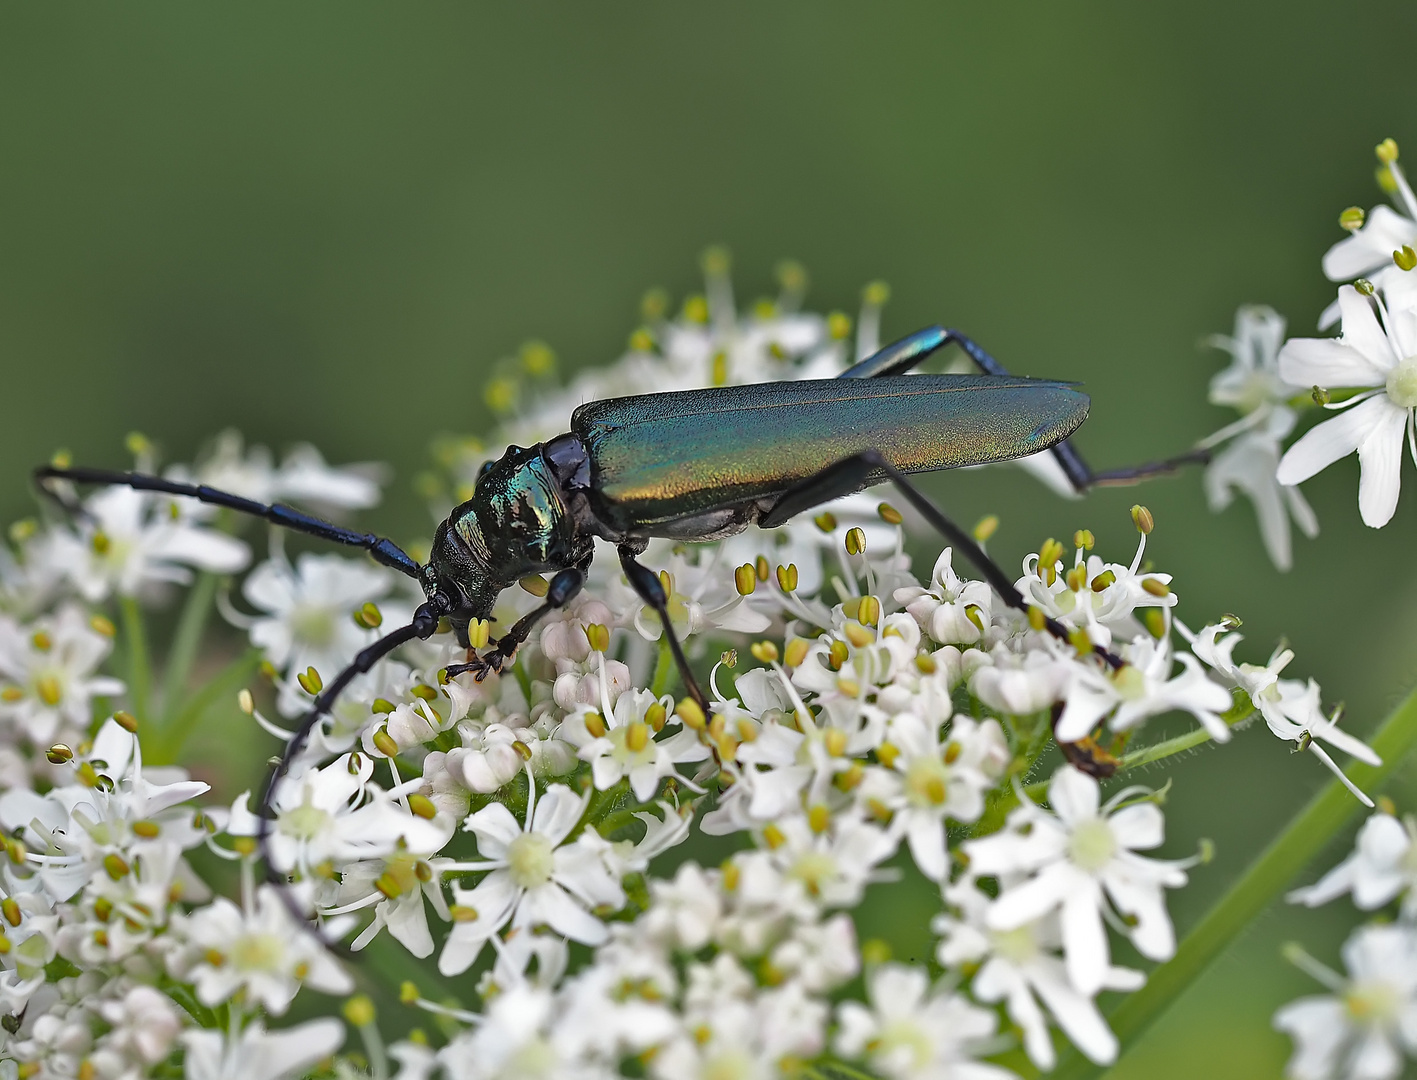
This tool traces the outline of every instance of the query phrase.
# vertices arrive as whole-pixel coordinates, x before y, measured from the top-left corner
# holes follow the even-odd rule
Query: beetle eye
[[[495,465],[494,461],[489,460],[483,463],[479,469],[477,475],[477,482],[480,484],[490,473]]]

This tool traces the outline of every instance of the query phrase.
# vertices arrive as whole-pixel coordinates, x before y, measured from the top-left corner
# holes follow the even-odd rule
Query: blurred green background
[[[0,507],[7,519],[32,511],[27,470],[62,445],[84,463],[124,465],[123,434],[142,429],[180,459],[228,424],[275,446],[312,439],[335,461],[385,459],[398,470],[392,497],[370,522],[412,540],[428,520],[410,485],[436,433],[487,430],[479,383],[492,362],[533,335],[551,342],[568,368],[618,355],[646,287],[697,288],[697,254],[710,241],[730,246],[741,300],[772,290],[772,265],[789,255],[812,273],[811,307],[855,309],[862,283],[880,277],[894,286],[884,328],[890,337],[940,319],[969,331],[1018,372],[1084,380],[1095,404],[1079,445],[1097,464],[1116,465],[1178,451],[1230,418],[1205,404],[1205,384],[1222,360],[1197,339],[1229,328],[1238,303],[1273,303],[1305,334],[1333,292],[1318,268],[1343,206],[1376,202],[1371,146],[1389,134],[1417,149],[1410,74],[1417,10],[1410,4],[1319,5],[862,5],[820,2],[759,4],[291,5],[5,6],[0,13],[0,363],[4,367]],[[1348,460],[1305,486],[1324,527],[1285,577],[1267,564],[1248,505],[1210,516],[1195,475],[1150,484],[1141,495],[1159,521],[1150,553],[1178,577],[1182,617],[1196,625],[1227,610],[1242,614],[1257,661],[1282,637],[1364,732],[1417,680],[1417,585],[1411,554],[1417,492],[1381,534],[1363,528],[1356,513],[1356,462]],[[1328,912],[1271,911],[1116,1069],[1116,1077],[1278,1076],[1287,1044],[1267,1028],[1275,1006],[1312,986],[1278,958],[1278,943],[1296,936],[1329,961],[1352,917],[1341,905]],[[1253,728],[1223,753],[1204,753],[1175,767],[1168,848],[1181,855],[1209,835],[1219,855],[1172,904],[1184,930],[1327,774]],[[932,489],[967,523],[992,510],[1004,520],[993,548],[1011,563],[1043,538],[1090,526],[1113,559],[1132,551],[1128,490],[1063,503],[1012,472],[936,477]],[[878,888],[872,919],[915,919]],[[1409,769],[1392,793],[1410,809],[1416,802]]]

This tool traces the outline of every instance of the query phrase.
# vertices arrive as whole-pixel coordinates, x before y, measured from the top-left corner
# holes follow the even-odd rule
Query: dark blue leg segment
[[[82,509],[51,487],[48,482],[52,480],[66,480],[78,483],[125,486],[133,489],[186,497],[266,520],[271,523],[291,530],[367,551],[375,561],[414,578],[419,578],[420,567],[415,560],[387,538],[344,528],[281,504],[268,505],[202,485],[190,485],[151,475],[80,467],[63,468],[47,466],[35,470],[35,480],[41,491],[71,512],[83,514]]]
[[[493,650],[486,654],[473,656],[472,660],[466,664],[451,665],[445,669],[446,676],[451,678],[469,671],[474,672],[476,681],[482,682],[490,672],[497,672],[512,658],[537,623],[552,611],[565,606],[581,591],[586,577],[584,568],[571,568],[558,572],[549,584],[545,601],[519,620],[501,637],[496,641]]]
[[[672,655],[688,693],[703,712],[706,718],[710,715],[710,706],[690,667],[681,645],[674,632],[667,608],[667,597],[657,573],[635,560],[639,552],[628,546],[620,546],[619,553],[621,565],[631,586],[644,602],[656,611],[661,620],[662,630],[670,646]]]

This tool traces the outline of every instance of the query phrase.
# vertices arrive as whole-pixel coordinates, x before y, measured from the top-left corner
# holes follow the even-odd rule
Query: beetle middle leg
[[[949,344],[957,344],[981,371],[987,375],[1008,376],[1013,374],[974,340],[957,330],[936,325],[916,332],[886,346],[849,368],[839,378],[870,378],[904,374],[917,366],[926,358]],[[1049,449],[1071,485],[1079,495],[1093,487],[1129,485],[1153,476],[1168,475],[1187,464],[1207,464],[1212,457],[1208,448],[1196,448],[1170,458],[1121,469],[1094,471],[1068,438]]]
[[[1005,603],[1026,613],[1030,606],[1009,577],[983,550],[970,534],[949,519],[908,477],[876,450],[866,450],[841,460],[790,487],[759,520],[760,527],[769,528],[781,525],[799,513],[860,490],[883,478],[889,480],[929,523],[971,562]],[[1044,628],[1057,639],[1070,643],[1069,630],[1055,619],[1044,615]],[[1098,645],[1092,650],[1114,668],[1122,667],[1121,659]]]
[[[503,635],[495,641],[493,649],[485,654],[472,654],[469,662],[446,667],[446,677],[452,678],[469,671],[474,672],[476,681],[481,682],[491,673],[499,672],[505,664],[513,658],[536,624],[549,613],[566,605],[579,593],[585,582],[585,567],[573,567],[558,572],[550,581],[545,601],[520,619]]]
[[[708,700],[694,675],[672,626],[667,607],[668,598],[657,574],[636,560],[642,549],[623,543],[618,549],[621,565],[631,586],[644,602],[656,611],[661,621],[662,629],[688,694],[707,716],[710,711]]]

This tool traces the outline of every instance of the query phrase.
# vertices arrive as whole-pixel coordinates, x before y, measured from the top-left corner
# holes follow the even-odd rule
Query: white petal
[[[1279,369],[1281,377],[1289,384],[1302,387],[1317,385],[1328,389],[1379,386],[1386,380],[1385,370],[1375,366],[1364,355],[1343,340],[1299,338],[1286,343],[1279,356]]]
[[[1341,340],[1355,349],[1380,372],[1387,373],[1399,358],[1394,353],[1394,349],[1370,301],[1351,286],[1343,286],[1338,290],[1342,325]],[[1363,384],[1340,384],[1335,385],[1376,385],[1375,383]]]
[[[1390,521],[1395,511],[1399,496],[1402,453],[1408,410],[1393,405],[1384,395],[1357,407],[1353,411],[1372,405],[1376,421],[1358,450],[1361,467],[1359,494],[1360,513],[1365,524],[1378,529]]]
[[[1164,841],[1164,816],[1159,808],[1150,802],[1126,807],[1111,816],[1109,822],[1115,838],[1125,847],[1136,850],[1144,850],[1158,847]]]
[[[1095,886],[1091,889],[1074,891],[1064,902],[1061,915],[1066,965],[1070,981],[1081,992],[1090,996],[1100,991],[1105,982],[1110,962],[1110,955],[1106,933],[1099,907],[1103,900]]]
[[[1097,780],[1070,766],[1063,766],[1056,771],[1049,784],[1048,793],[1049,805],[1062,820],[1070,824],[1097,817],[1100,800],[1100,788]]]
[[[1357,450],[1387,411],[1393,408],[1381,394],[1337,414],[1313,427],[1289,448],[1280,462],[1276,478],[1281,485],[1293,485],[1304,481],[1336,461]]]

